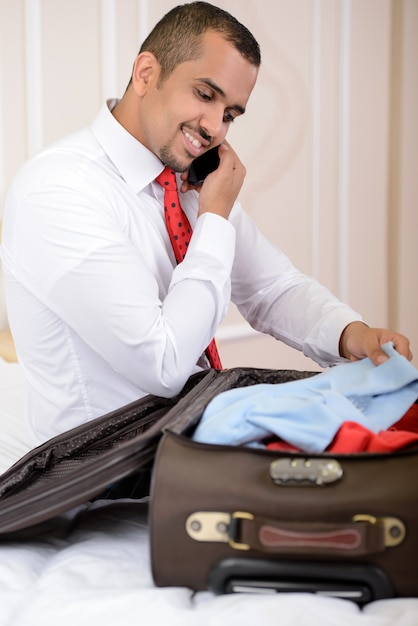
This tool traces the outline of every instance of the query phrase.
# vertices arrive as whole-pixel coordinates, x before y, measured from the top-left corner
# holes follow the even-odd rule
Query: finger
[[[233,159],[235,155],[235,154],[231,147],[229,146],[224,142],[225,143],[220,144],[218,148],[218,152],[220,160],[221,161],[228,159]]]
[[[192,190],[200,192],[202,185],[190,185],[188,182],[188,180],[186,180],[181,183],[180,190],[183,193],[185,193]]]
[[[374,364],[379,365],[388,360],[388,355],[382,350],[380,346],[389,342],[391,342],[398,353],[409,360],[412,360],[412,354],[410,350],[409,341],[405,336],[397,333],[393,334],[389,337],[385,331],[380,339],[380,345],[378,348],[372,348],[368,355]]]
[[[413,356],[410,347],[409,340],[405,336],[401,335],[396,335],[392,340],[394,347],[398,353],[405,357],[409,360],[412,360]]]
[[[369,357],[372,362],[377,366],[381,365],[389,359],[389,357],[383,350],[379,349],[375,349],[370,353]]]

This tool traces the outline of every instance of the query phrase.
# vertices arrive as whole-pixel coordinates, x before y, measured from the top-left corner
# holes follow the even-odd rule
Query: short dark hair
[[[168,12],[156,25],[141,46],[140,52],[149,51],[157,58],[161,68],[161,80],[169,76],[178,64],[197,58],[201,51],[202,36],[209,31],[216,32],[220,34],[238,50],[244,58],[259,68],[261,61],[260,47],[251,32],[234,17],[224,10],[206,2],[199,1],[177,6]]]

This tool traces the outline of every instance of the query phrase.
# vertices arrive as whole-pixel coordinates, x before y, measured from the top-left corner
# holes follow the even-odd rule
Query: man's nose
[[[221,143],[225,137],[224,136],[220,137],[223,132],[225,136],[224,125],[224,111],[223,107],[212,106],[210,111],[205,112],[204,117],[203,115],[200,122],[202,128],[206,134],[216,141],[216,143]]]

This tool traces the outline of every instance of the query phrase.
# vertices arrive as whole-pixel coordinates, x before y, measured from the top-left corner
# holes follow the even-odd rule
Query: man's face
[[[156,77],[143,98],[140,111],[139,140],[165,163],[177,171],[185,171],[194,159],[210,148],[220,144],[224,139],[233,120],[244,112],[250,95],[256,81],[258,69],[242,57],[233,45],[223,39],[218,33],[209,32],[204,35],[202,54],[198,59],[182,63],[164,80],[158,85]]]

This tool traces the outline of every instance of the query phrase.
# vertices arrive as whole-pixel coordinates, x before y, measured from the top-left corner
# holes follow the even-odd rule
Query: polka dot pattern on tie
[[[179,201],[176,178],[175,172],[170,168],[166,167],[156,180],[162,185],[165,191],[164,198],[164,206],[166,226],[175,255],[177,263],[181,262],[185,257],[192,233],[192,230],[188,219],[182,209]]]

